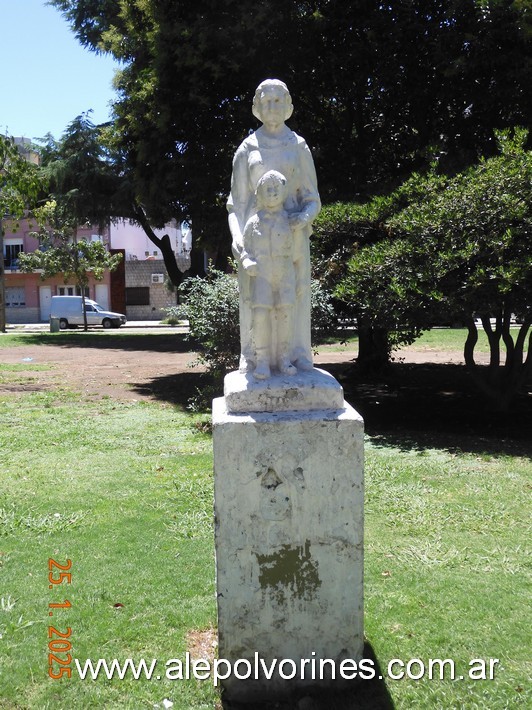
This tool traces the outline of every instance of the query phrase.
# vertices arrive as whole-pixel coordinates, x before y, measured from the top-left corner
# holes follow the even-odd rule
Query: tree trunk
[[[478,339],[477,327],[472,317],[467,321],[468,335],[464,349],[464,356],[466,365],[476,386],[494,406],[497,411],[508,412],[512,403],[522,388],[526,384],[532,373],[532,332],[529,337],[528,352],[523,362],[524,347],[532,319],[527,319],[521,327],[515,342],[510,332],[510,316],[508,308],[496,317],[496,326],[492,328],[489,316],[485,315],[481,318],[490,346],[490,362],[488,366],[481,368],[474,361],[474,349]],[[506,349],[506,359],[503,367],[500,363],[500,349],[501,339]]]
[[[205,257],[203,251],[192,248],[191,255],[191,266],[189,272],[190,276],[205,276]]]
[[[85,296],[85,290],[83,286],[80,286],[82,301],[82,307],[84,322],[84,331],[87,332],[88,330],[88,324],[86,311]]]
[[[134,218],[141,226],[152,243],[159,248],[162,254],[167,273],[170,281],[177,289],[183,280],[183,275],[178,267],[175,254],[171,243],[169,235],[165,234],[159,239],[151,227],[144,211],[140,206],[135,205],[133,209]]]
[[[87,332],[88,330],[88,324],[86,311],[84,277],[86,278],[86,274],[81,275],[79,265],[79,254],[77,248],[77,227],[74,236],[74,259],[76,279],[76,284],[80,291],[81,296],[82,300],[82,307],[84,327],[84,331]]]
[[[358,329],[359,347],[358,351],[357,364],[366,372],[380,371],[389,365],[389,357],[390,353],[389,346],[388,333],[386,329],[373,326],[366,325],[359,318]]]

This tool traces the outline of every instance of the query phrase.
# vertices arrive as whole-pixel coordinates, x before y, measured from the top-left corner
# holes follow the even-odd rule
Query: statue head
[[[267,79],[260,83],[255,92],[252,109],[253,115],[258,119],[262,121],[262,116],[261,103],[266,100],[268,96],[273,96],[283,102],[284,112],[283,122],[289,119],[293,111],[293,105],[289,91],[285,83],[276,79]]]
[[[286,179],[283,174],[275,170],[268,171],[258,180],[255,192],[258,204],[268,208],[273,208],[282,205],[286,196]]]

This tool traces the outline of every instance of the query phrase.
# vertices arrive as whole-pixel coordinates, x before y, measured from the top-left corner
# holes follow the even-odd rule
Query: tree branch
[[[175,287],[179,287],[183,279],[183,275],[180,271],[178,267],[175,254],[168,233],[161,238],[157,237],[151,226],[143,209],[140,205],[134,203],[133,208],[134,218],[141,226],[152,243],[159,248],[162,254],[165,266],[170,280]]]

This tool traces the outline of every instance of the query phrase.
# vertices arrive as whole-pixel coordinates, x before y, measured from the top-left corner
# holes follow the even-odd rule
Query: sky
[[[56,139],[60,138],[68,124],[81,113],[92,108],[91,120],[96,124],[105,122],[110,116],[109,103],[116,97],[112,85],[112,78],[118,64],[108,56],[98,55],[83,48],[58,10],[45,4],[45,0],[0,0],[0,133],[4,135],[23,136],[32,139],[39,138],[51,133]]]

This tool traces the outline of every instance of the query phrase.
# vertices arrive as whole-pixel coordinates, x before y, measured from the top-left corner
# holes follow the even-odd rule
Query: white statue
[[[241,348],[240,372],[254,372],[257,380],[269,377],[272,366],[284,374],[293,374],[298,370],[311,370],[313,366],[310,338],[310,258],[309,241],[312,223],[321,208],[314,165],[310,151],[305,141],[285,125],[293,110],[290,94],[285,84],[279,80],[269,79],[258,85],[253,102],[253,113],[264,124],[241,143],[234,156],[231,189],[228,205],[233,252],[241,265],[239,269]],[[272,171],[280,173],[285,182],[283,186],[284,198],[282,206],[276,207],[276,240],[290,243],[290,257],[282,268],[290,261],[290,286],[277,274],[264,276],[269,267],[253,266],[253,245],[248,255],[245,242],[253,243],[252,230],[272,234],[265,212],[274,208],[267,206],[257,190],[260,178]],[[268,281],[271,292],[271,304],[257,302],[267,300],[257,283],[259,279]],[[286,233],[286,219],[290,227],[291,240]],[[262,200],[262,207],[256,202]]]
[[[296,302],[296,278],[294,260],[293,232],[283,205],[286,198],[286,178],[279,172],[273,170],[267,172],[259,179],[256,190],[257,213],[251,216],[244,227],[241,263],[250,278],[251,294],[251,334],[255,352],[255,368],[253,374],[256,379],[267,379],[270,375],[272,366],[277,368],[282,374],[293,375],[298,371],[291,363],[293,312]]]

